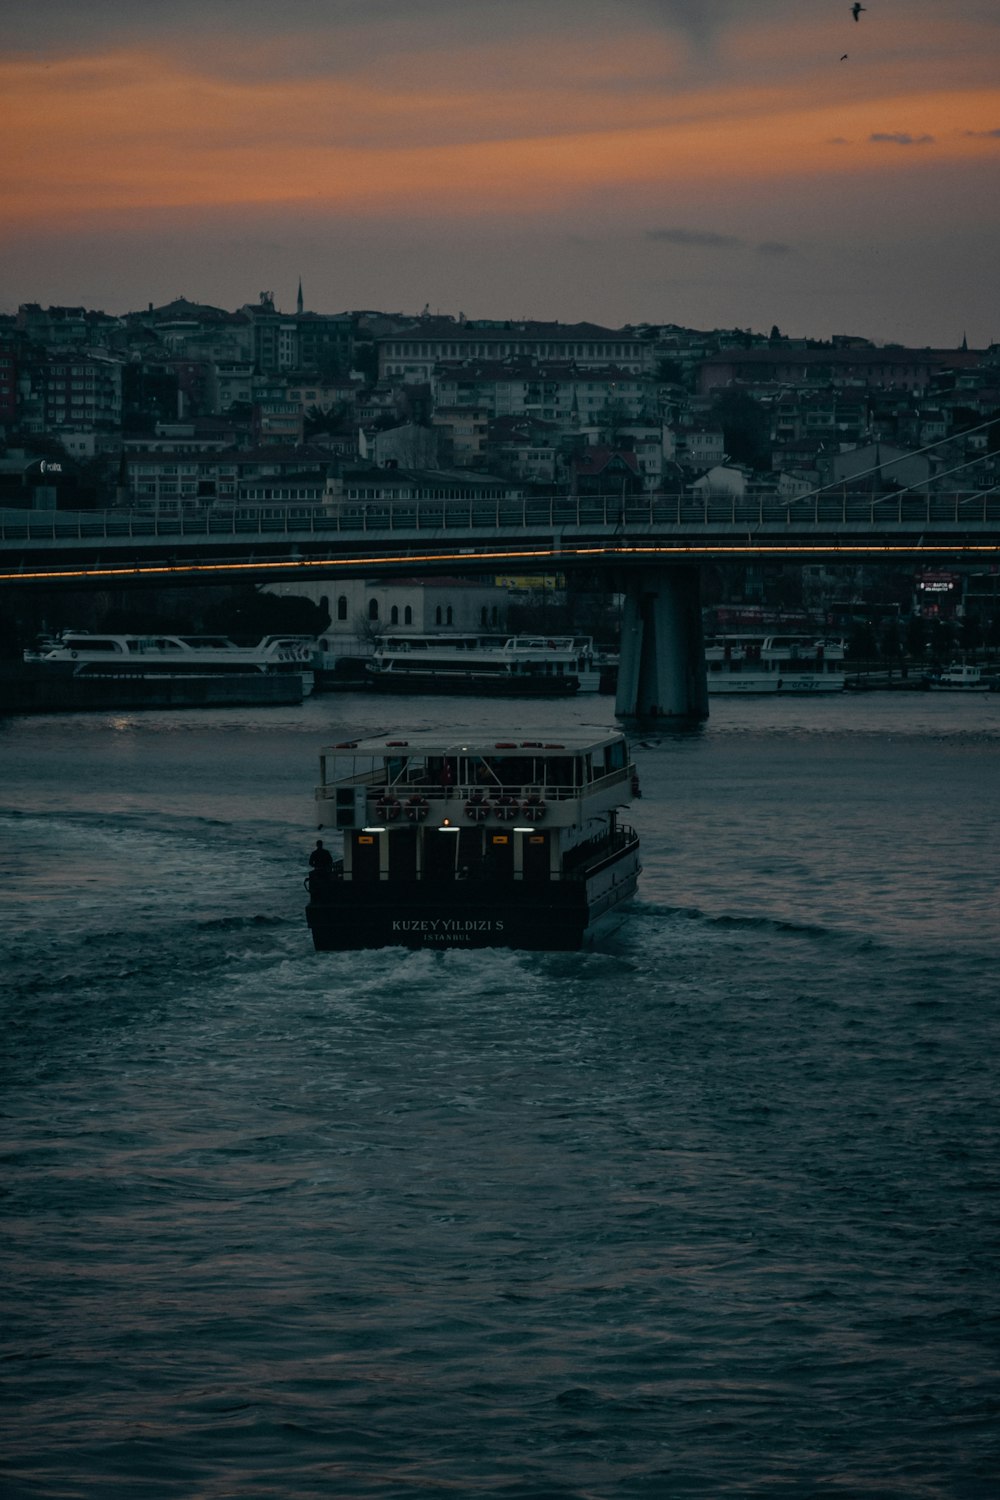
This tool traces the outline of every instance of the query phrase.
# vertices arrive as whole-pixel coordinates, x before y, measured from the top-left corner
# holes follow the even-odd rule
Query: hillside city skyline
[[[479,0],[341,0],[232,5],[224,0],[180,0],[166,8],[131,3],[9,0],[4,16],[5,136],[0,311],[12,315],[24,301],[135,309],[179,293],[224,306],[232,286],[292,288],[301,275],[315,307],[464,309],[470,317],[550,318],[613,327],[667,319],[689,328],[777,326],[795,338],[861,330],[877,344],[987,347],[1000,337],[994,270],[1000,251],[998,194],[1000,15],[990,0],[880,0],[854,16],[847,0],[805,7],[797,0],[510,0],[502,7]]]
[[[28,302],[0,322],[0,401],[8,447],[0,463],[0,505],[58,509],[127,507],[165,517],[249,510],[300,515],[332,505],[383,505],[394,500],[543,495],[677,497],[774,506],[826,491],[919,504],[936,496],[968,507],[1000,484],[1000,348],[974,349],[965,337],[947,349],[878,345],[856,330],[822,340],[740,328],[701,330],[666,324],[621,327],[421,313],[311,311],[300,281],[291,314],[268,292],[232,310],[180,298],[119,316],[79,306],[47,307]],[[996,615],[996,579],[973,580],[964,569],[943,569],[922,583],[899,573],[890,584],[857,583],[872,604],[952,620],[966,607],[990,640]],[[721,585],[714,602],[769,598],[785,609],[804,596],[776,573],[766,589],[757,577]],[[821,613],[845,591],[835,569],[809,585]],[[339,615],[350,631],[367,595]]]

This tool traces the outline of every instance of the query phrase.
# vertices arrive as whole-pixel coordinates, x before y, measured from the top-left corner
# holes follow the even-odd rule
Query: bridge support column
[[[641,570],[624,575],[625,605],[621,640],[616,709],[619,718],[679,725],[698,723],[709,716],[700,601],[700,574],[697,566],[683,565]]]

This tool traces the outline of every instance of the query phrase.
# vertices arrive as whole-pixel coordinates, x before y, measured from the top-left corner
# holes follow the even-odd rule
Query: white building
[[[490,582],[453,577],[393,579],[331,578],[267,584],[265,592],[288,596],[303,597],[325,607],[330,616],[330,625],[322,640],[323,650],[333,656],[369,655],[373,645],[388,630],[420,634],[449,631],[464,634],[505,631],[509,591]]]

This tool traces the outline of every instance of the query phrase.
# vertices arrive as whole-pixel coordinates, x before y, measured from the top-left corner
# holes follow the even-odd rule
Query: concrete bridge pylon
[[[627,572],[623,579],[625,600],[621,638],[616,713],[622,720],[684,727],[707,719],[709,711],[700,600],[700,569],[693,565],[670,565]]]

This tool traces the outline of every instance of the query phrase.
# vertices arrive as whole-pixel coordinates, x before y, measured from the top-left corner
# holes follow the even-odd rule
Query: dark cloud
[[[685,32],[697,47],[707,50],[717,34],[737,9],[732,0],[644,0],[645,7],[661,18],[667,26]]]
[[[870,135],[869,141],[879,143],[889,143],[904,146],[921,145],[934,143],[935,139],[932,135],[926,134],[918,136],[914,136],[907,132],[878,132]]]
[[[982,131],[974,130],[967,130],[963,132],[963,135],[970,138],[987,139],[996,139],[1000,138],[1000,128]]]
[[[646,240],[686,247],[717,249],[750,249],[749,243],[741,237],[723,234],[713,231],[677,227],[646,230]],[[792,247],[786,243],[775,241],[762,241],[752,247],[755,254],[765,257],[780,257],[794,253]]]
[[[784,242],[767,240],[752,245],[746,240],[736,235],[727,235],[712,231],[677,227],[646,230],[645,238],[650,241],[688,248],[701,248],[731,250],[753,250],[754,254],[766,258],[780,258],[794,253],[792,246]]]
[[[741,246],[744,242],[737,237],[724,235],[711,231],[705,231],[681,228],[647,230],[646,237],[650,240],[684,246],[692,246],[714,248],[728,248]]]

